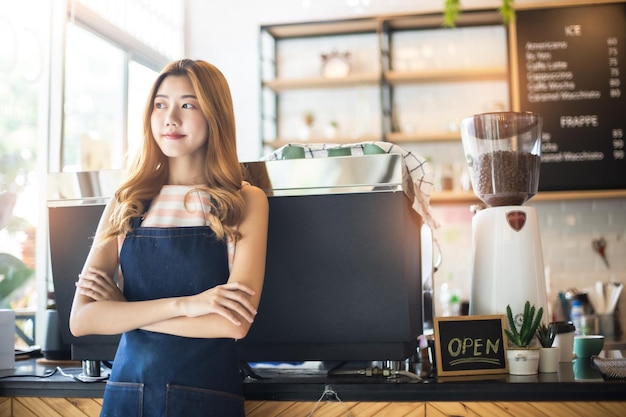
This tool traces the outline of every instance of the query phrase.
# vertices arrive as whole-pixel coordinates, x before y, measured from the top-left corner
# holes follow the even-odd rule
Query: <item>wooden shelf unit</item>
[[[379,99],[380,112],[377,116],[381,134],[363,133],[353,141],[350,134],[344,134],[332,139],[317,138],[310,140],[341,144],[366,140],[383,140],[400,143],[439,142],[450,142],[461,139],[458,132],[439,131],[424,133],[399,132],[393,121],[396,116],[393,101],[394,89],[403,86],[445,83],[471,83],[481,81],[499,81],[508,82],[508,67],[467,67],[415,70],[400,70],[392,68],[393,35],[404,31],[447,31],[452,34],[455,29],[442,29],[443,18],[440,13],[411,15],[390,15],[330,21],[293,23],[261,26],[261,39],[273,46],[264,48],[262,40],[260,51],[261,69],[261,136],[264,147],[276,148],[288,143],[301,143],[302,139],[290,140],[299,136],[291,132],[281,132],[280,125],[281,115],[279,104],[283,93],[295,94],[300,91],[347,89],[357,89],[366,86],[380,89]],[[280,65],[288,58],[278,56],[280,42],[298,40],[306,43],[318,38],[327,40],[330,45],[334,39],[365,34],[376,35],[376,41],[366,46],[375,56],[381,67],[370,72],[362,68],[353,71],[345,77],[331,78],[310,75],[281,77]],[[501,25],[501,19],[496,10],[466,11],[458,22],[458,27]],[[303,46],[302,54],[315,53]],[[268,134],[268,125],[273,127],[273,133]],[[294,55],[287,59],[298,59]],[[267,98],[268,92],[272,98]]]

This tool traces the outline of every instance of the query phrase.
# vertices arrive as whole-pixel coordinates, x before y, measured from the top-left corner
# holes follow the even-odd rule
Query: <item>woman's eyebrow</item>
[[[186,94],[179,97],[182,99],[197,99],[197,96],[193,94]],[[169,98],[169,96],[165,94],[157,94],[156,93],[155,98]]]

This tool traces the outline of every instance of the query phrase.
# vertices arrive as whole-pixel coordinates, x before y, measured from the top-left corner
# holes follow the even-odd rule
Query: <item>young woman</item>
[[[182,60],[169,64],[159,75],[151,90],[144,117],[144,141],[127,179],[119,188],[103,213],[94,243],[78,281],[70,321],[71,329],[74,335],[123,333],[104,396],[102,416],[145,417],[172,416],[243,416],[243,402],[235,343],[246,335],[257,312],[264,277],[269,203],[263,191],[244,182],[237,157],[233,107],[228,84],[218,68],[203,61]]]

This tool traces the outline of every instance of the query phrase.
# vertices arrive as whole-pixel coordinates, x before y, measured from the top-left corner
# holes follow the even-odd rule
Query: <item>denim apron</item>
[[[133,330],[122,335],[109,380],[106,386],[101,417],[197,417],[201,416],[240,417],[244,415],[243,406],[242,385],[234,339],[211,339],[182,337],[142,330]],[[209,226],[164,228],[138,227],[142,219],[133,219],[133,231],[126,236],[120,252],[120,263],[124,279],[124,295],[128,301],[136,301],[192,295],[226,282],[229,275],[226,241],[217,239]]]

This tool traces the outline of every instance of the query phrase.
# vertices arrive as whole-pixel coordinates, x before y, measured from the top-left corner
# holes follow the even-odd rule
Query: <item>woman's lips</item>
[[[184,135],[182,134],[168,133],[163,135],[166,139],[174,140],[178,140],[184,137]]]

